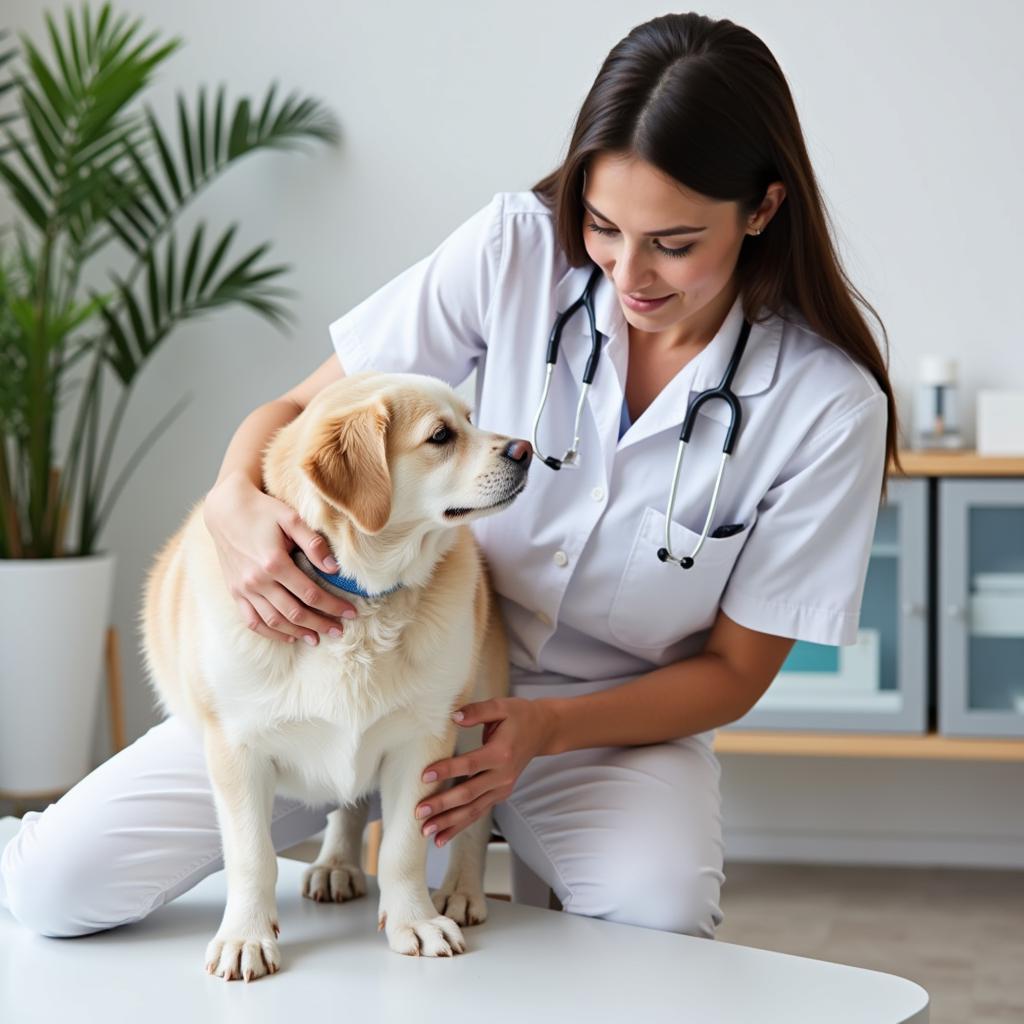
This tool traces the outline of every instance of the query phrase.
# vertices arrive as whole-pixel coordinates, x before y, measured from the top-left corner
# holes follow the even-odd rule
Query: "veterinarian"
[[[327,571],[338,571],[322,538],[261,488],[260,455],[269,437],[339,375],[371,369],[432,374],[455,384],[476,370],[475,416],[481,427],[528,439],[555,458],[570,446],[593,334],[582,305],[565,323],[537,433],[551,326],[579,298],[598,267],[591,296],[600,358],[580,413],[577,463],[555,471],[538,457],[514,509],[472,524],[487,557],[510,634],[512,696],[462,708],[462,727],[485,725],[486,742],[471,753],[426,767],[444,788],[422,809],[430,885],[441,884],[448,840],[487,809],[521,861],[552,889],[567,912],[713,938],[724,876],[718,765],[712,746],[714,730],[743,716],[765,692],[796,639],[834,645],[854,643],[877,509],[896,436],[896,414],[886,363],[840,265],[788,85],[772,54],[755,35],[731,23],[687,14],[662,16],[637,27],[611,51],[583,104],[563,164],[529,191],[499,193],[426,256],[329,326],[335,351],[310,377],[248,416],[233,437],[207,502],[206,519],[240,614],[262,636],[313,644],[357,613],[351,604],[325,592],[307,605],[308,582],[288,557],[296,546]],[[97,769],[41,815],[31,812],[2,858],[2,880],[15,915],[44,934],[75,935],[139,919],[221,867],[219,830],[200,745],[172,716]],[[750,331],[730,383],[741,413],[732,453],[716,488],[731,411],[725,400],[707,402],[695,415],[668,524],[665,515],[687,404],[724,378],[746,319]],[[327,811],[277,797],[271,826],[276,849],[285,849],[323,828]]]

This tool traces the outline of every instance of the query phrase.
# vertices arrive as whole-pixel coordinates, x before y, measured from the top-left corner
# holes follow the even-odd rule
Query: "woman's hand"
[[[294,509],[260,490],[246,476],[228,476],[210,490],[203,504],[203,518],[216,549],[224,578],[247,626],[261,636],[291,643],[299,636],[314,647],[319,643],[319,633],[341,632],[340,618],[355,618],[355,606],[317,585],[292,561],[291,552],[297,545],[313,563],[332,573],[338,570],[325,539],[305,523]]]
[[[548,752],[555,727],[555,718],[551,703],[544,700],[508,697],[467,704],[452,715],[463,728],[485,723],[482,746],[464,755],[437,762],[424,769],[423,782],[435,781],[427,774],[432,772],[440,782],[453,777],[470,776],[466,781],[428,797],[416,809],[417,818],[434,815],[424,822],[421,832],[425,835],[435,832],[435,844],[439,847],[510,794],[518,777],[533,758]]]

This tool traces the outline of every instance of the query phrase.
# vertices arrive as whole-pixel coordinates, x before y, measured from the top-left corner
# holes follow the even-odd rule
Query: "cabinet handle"
[[[908,602],[902,602],[901,609],[905,617],[914,617],[916,618],[923,617],[925,613],[925,607],[922,603]]]
[[[947,613],[949,618],[954,620],[965,621],[966,619],[966,610],[964,605],[956,604],[950,604],[947,608]]]

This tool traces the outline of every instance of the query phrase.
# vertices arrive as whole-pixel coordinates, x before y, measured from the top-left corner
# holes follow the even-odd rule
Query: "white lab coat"
[[[700,652],[720,607],[736,622],[754,630],[826,644],[854,643],[882,480],[887,414],[885,394],[865,368],[815,334],[793,312],[753,327],[733,385],[743,416],[733,455],[727,465],[712,531],[722,524],[743,523],[746,529],[727,538],[708,538],[690,570],[657,560],[680,425],[691,396],[720,382],[743,320],[738,298],[713,340],[671,380],[622,436],[618,435],[628,356],[627,325],[610,280],[598,279],[594,295],[596,325],[606,339],[581,426],[580,467],[556,472],[535,460],[525,491],[510,510],[472,524],[490,565],[510,633],[513,687],[621,680]],[[570,268],[555,239],[553,216],[532,192],[499,193],[433,251],[330,325],[331,338],[346,373],[370,369],[427,373],[457,384],[477,369],[475,421],[482,427],[529,439],[543,385],[547,344],[554,318],[580,295],[592,268]],[[672,527],[672,550],[689,554],[700,534],[719,464],[728,412],[723,402],[703,404],[683,464]],[[591,335],[584,309],[567,322],[539,437],[544,452],[561,456],[568,446]]]

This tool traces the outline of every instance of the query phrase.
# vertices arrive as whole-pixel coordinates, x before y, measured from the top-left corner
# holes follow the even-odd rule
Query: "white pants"
[[[718,900],[723,874],[718,762],[705,736],[643,746],[591,748],[535,758],[521,775],[510,798],[494,807],[494,821],[518,859],[553,889],[565,911],[645,927],[712,938],[722,918]],[[187,724],[171,716],[104,763],[43,811],[25,813],[20,831],[0,853],[0,900],[23,925],[47,937],[73,937],[138,921],[223,867],[220,835],[201,739]],[[284,850],[320,831],[333,804],[313,809],[298,800],[277,796],[273,806],[272,835],[275,850]],[[451,844],[440,848],[428,844],[427,881],[431,889],[440,886]],[[380,817],[379,795],[372,797],[370,821]]]

